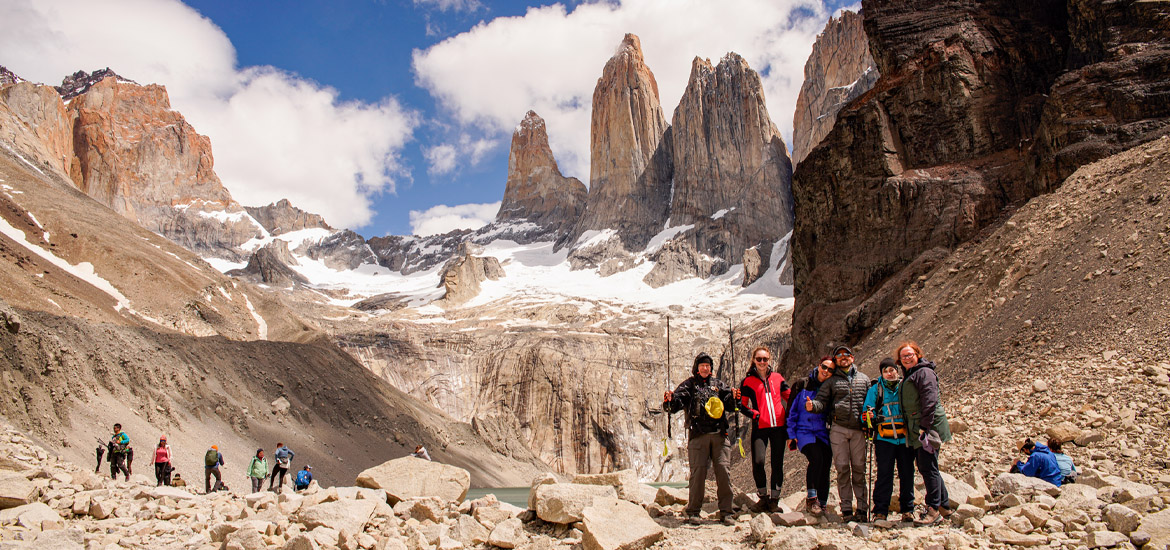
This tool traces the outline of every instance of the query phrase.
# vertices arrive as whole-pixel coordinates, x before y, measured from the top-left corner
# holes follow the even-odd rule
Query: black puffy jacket
[[[846,428],[855,429],[861,429],[860,416],[864,409],[864,403],[870,384],[870,379],[864,374],[858,371],[854,365],[848,371],[842,372],[839,368],[835,370],[833,375],[822,384],[813,402],[814,412],[820,413],[829,408],[831,414],[826,415],[830,424],[839,425]]]
[[[726,383],[712,375],[704,379],[696,374],[683,382],[674,390],[671,401],[666,405],[669,413],[686,410],[689,437],[713,433],[727,433],[729,428],[728,417],[735,412],[736,404],[732,390]],[[703,407],[707,399],[712,396],[717,396],[723,403],[724,411],[720,419],[714,419],[707,415]]]

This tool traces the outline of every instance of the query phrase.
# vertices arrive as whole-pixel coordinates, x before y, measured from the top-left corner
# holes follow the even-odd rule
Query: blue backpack
[[[295,480],[296,484],[300,486],[306,486],[310,483],[312,478],[311,473],[306,470],[302,470],[297,473]]]

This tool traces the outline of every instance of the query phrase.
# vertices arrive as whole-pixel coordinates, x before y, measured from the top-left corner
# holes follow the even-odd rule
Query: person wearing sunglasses
[[[830,445],[828,424],[824,414],[808,412],[803,404],[816,396],[823,382],[831,377],[834,367],[832,359],[827,356],[819,361],[807,378],[796,381],[791,391],[795,395],[792,399],[787,418],[788,443],[790,447],[795,444],[808,460],[806,475],[806,487],[807,493],[805,507],[806,511],[815,516],[823,514],[829,495],[832,454]]]
[[[747,374],[740,384],[741,401],[740,412],[752,419],[751,448],[753,475],[759,498],[756,511],[779,511],[778,505],[783,479],[783,463],[787,431],[786,422],[787,406],[791,390],[783,376],[771,369],[771,354],[766,347],[760,346],[751,351],[752,362]],[[771,445],[771,483],[769,484],[765,469],[766,453]]]
[[[806,412],[825,412],[831,425],[830,436],[834,465],[836,469],[841,518],[843,522],[867,522],[869,505],[866,477],[867,446],[861,423],[865,400],[870,384],[870,378],[856,369],[852,350],[846,346],[838,346],[833,353],[835,369],[832,377],[821,385],[816,397],[805,401]]]

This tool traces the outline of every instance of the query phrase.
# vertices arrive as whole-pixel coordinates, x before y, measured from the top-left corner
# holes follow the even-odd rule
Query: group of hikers
[[[840,517],[844,523],[890,520],[894,476],[898,476],[897,520],[923,525],[933,524],[950,515],[948,492],[937,462],[942,445],[952,439],[949,424],[941,400],[935,364],[927,359],[917,342],[899,343],[894,357],[881,360],[878,380],[872,381],[855,367],[852,349],[837,345],[832,354],[821,358],[807,377],[790,386],[772,367],[772,355],[766,347],[756,347],[751,354],[751,366],[738,387],[733,388],[712,374],[713,358],[700,352],[693,362],[692,376],[663,395],[664,412],[686,411],[688,431],[689,499],[683,513],[689,520],[697,520],[703,503],[708,466],[713,467],[717,487],[718,521],[733,524],[733,499],[729,471],[731,448],[728,436],[730,425],[727,411],[737,411],[751,420],[751,448],[752,468],[758,499],[753,511],[778,511],[783,475],[784,449],[798,450],[807,458],[805,511],[819,517],[827,512],[831,467],[836,467]],[[1020,447],[1031,456],[1012,470],[1059,484],[1065,480],[1050,447],[1028,441]],[[915,466],[925,485],[925,503],[920,513],[915,514],[914,479]],[[871,503],[866,466],[877,464]],[[771,446],[771,461],[764,455]],[[766,473],[770,461],[770,480]]]
[[[260,492],[267,478],[269,491],[280,492],[295,453],[282,442],[277,442],[273,456],[276,462],[270,467],[263,448],[257,449],[246,470],[246,474],[250,481],[252,492]],[[116,479],[121,473],[128,482],[131,474],[134,453],[129,437],[123,430],[121,424],[114,424],[112,437],[103,445],[96,448],[97,466],[95,473],[100,471],[104,454],[108,458],[111,478]],[[157,486],[186,487],[186,482],[175,469],[172,452],[165,435],[161,435],[154,452],[153,461]],[[222,481],[221,467],[225,465],[223,455],[216,445],[212,445],[203,455],[206,493],[229,489]],[[313,478],[311,465],[306,464],[291,479],[297,491],[307,489]]]

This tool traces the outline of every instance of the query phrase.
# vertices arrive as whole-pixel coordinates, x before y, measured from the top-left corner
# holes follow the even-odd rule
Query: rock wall
[[[310,213],[293,206],[286,198],[274,203],[260,207],[244,207],[248,214],[260,224],[267,231],[272,234],[277,235],[288,232],[312,228],[332,229],[320,215]]]
[[[671,176],[671,145],[654,75],[645,63],[638,37],[627,33],[614,57],[607,62],[595,88],[592,103],[590,185],[585,211],[567,244],[573,244],[584,232],[614,229],[626,250],[641,250],[652,236],[661,230],[669,207]]]
[[[508,176],[500,209],[495,221],[504,222],[529,221],[548,231],[553,241],[570,230],[583,211],[587,194],[586,186],[575,178],[569,178],[562,176],[548,143],[545,121],[534,112],[529,111],[513,133],[508,164]]]
[[[902,290],[929,270],[955,246],[974,237],[1009,206],[1051,189],[1072,162],[1083,162],[1121,144],[1150,139],[1168,131],[1165,86],[1166,33],[1161,31],[1170,8],[1163,3],[1119,3],[1100,10],[1073,2],[931,2],[882,0],[863,2],[866,31],[881,77],[873,89],[843,109],[823,146],[813,150],[795,172],[796,223],[793,258],[796,286],[792,349],[785,357],[785,365],[805,364],[833,341],[853,342],[868,332],[898,301]],[[1094,98],[1109,94],[1135,101],[1098,103]],[[1086,118],[1060,116],[1067,112],[1086,114]],[[1136,9],[1149,17],[1130,18]],[[1148,42],[1126,43],[1137,35]]]
[[[861,15],[851,11],[842,11],[839,17],[832,17],[818,36],[804,68],[804,81],[797,99],[794,118],[792,163],[798,164],[820,143],[833,127],[837,112],[848,103],[872,88],[880,75],[871,55]]]

